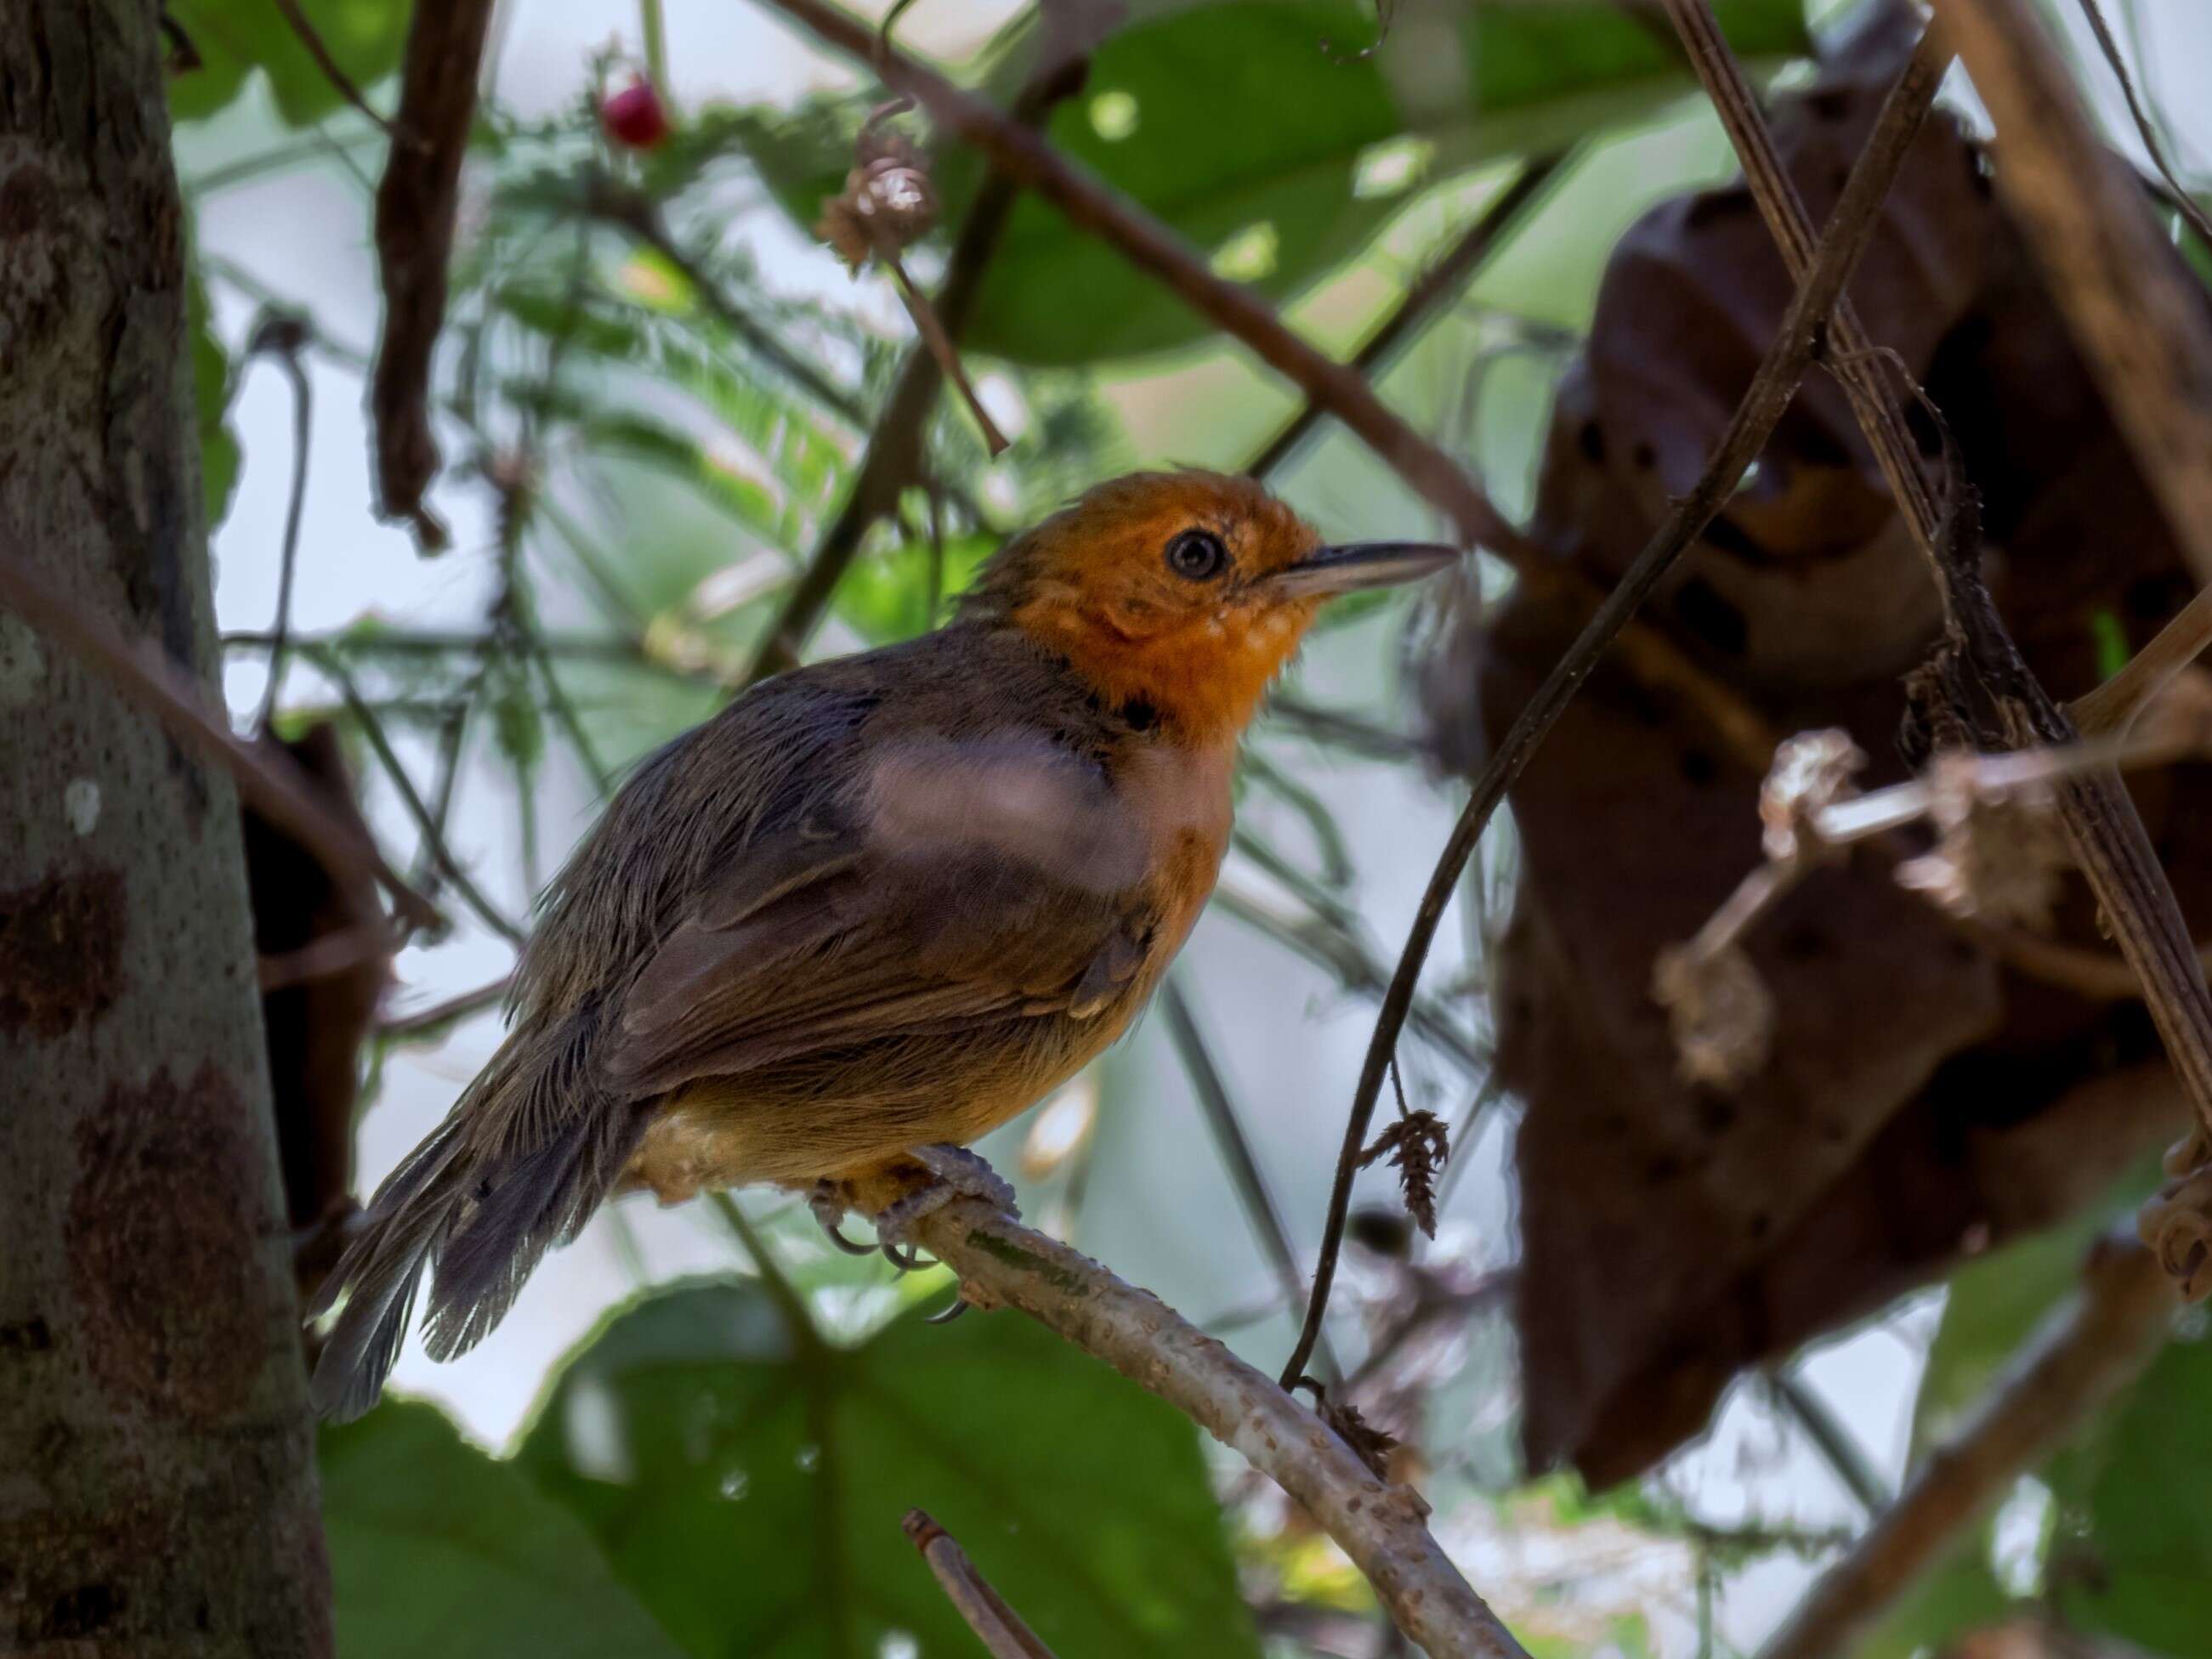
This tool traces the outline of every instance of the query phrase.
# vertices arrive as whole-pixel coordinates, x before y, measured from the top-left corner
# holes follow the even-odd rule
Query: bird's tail
[[[319,1414],[337,1421],[356,1417],[374,1405],[406,1335],[424,1270],[431,1270],[425,1346],[441,1361],[465,1352],[496,1326],[547,1249],[572,1240],[611,1190],[646,1125],[646,1112],[597,1084],[588,1058],[596,1018],[587,1011],[550,1033],[517,1031],[465,1093],[446,1121],[389,1176],[368,1205],[362,1227],[319,1293],[311,1317],[340,1308],[315,1370],[311,1396]]]

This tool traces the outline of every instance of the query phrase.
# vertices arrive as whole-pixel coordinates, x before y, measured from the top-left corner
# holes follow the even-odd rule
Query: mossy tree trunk
[[[269,1114],[237,805],[232,789],[23,620],[0,610],[0,1651],[284,1656],[329,1652],[329,1608],[298,1333]],[[185,225],[170,155],[158,0],[0,0],[0,548],[134,635],[150,639],[211,688],[214,640],[186,356]]]

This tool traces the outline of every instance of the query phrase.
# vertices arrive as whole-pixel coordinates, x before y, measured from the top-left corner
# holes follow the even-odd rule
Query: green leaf
[[[1030,1322],[1012,1315],[971,1317],[946,1329],[902,1318],[854,1349],[830,1348],[789,1329],[769,1296],[755,1284],[696,1283],[648,1299],[621,1315],[569,1360],[518,1455],[519,1465],[593,1530],[618,1575],[697,1659],[863,1659],[902,1632],[927,1659],[969,1659],[976,1647],[900,1528],[909,1507],[927,1508],[1061,1659],[1172,1653],[1255,1659],[1258,1650],[1193,1428],[1175,1412]]]
[[[225,0],[169,0],[166,14],[187,38],[201,60],[199,67],[169,78],[172,118],[182,122],[210,117],[236,98],[256,70],[266,76],[276,109],[287,125],[301,127],[331,113],[345,103],[343,95],[304,46],[277,6],[267,0],[227,3]],[[302,11],[335,62],[363,94],[398,67],[410,14],[407,0],[299,0]]]
[[[2176,1340],[2156,1359],[2131,1392],[2111,1409],[2088,1439],[2053,1462],[2049,1479],[2060,1508],[2062,1534],[2048,1571],[2057,1607],[2069,1621],[2180,1659],[2203,1654],[2212,1623],[2212,1345],[2205,1342],[2203,1317],[2194,1314],[2192,1340]]]
[[[1489,0],[1479,6],[1407,8],[1379,51],[1364,58],[1351,54],[1374,36],[1374,10],[1363,0],[1139,0],[1134,16],[1095,53],[1084,91],[1054,112],[1048,129],[1054,146],[1165,222],[1229,274],[1284,299],[1357,250],[1423,185],[1497,155],[1565,146],[1609,124],[1643,115],[1690,84],[1675,56],[1611,0]],[[1183,302],[1048,204],[1026,194],[1017,205],[976,304],[967,344],[1032,364],[1074,364],[1181,346],[1212,331]],[[815,222],[823,197],[842,186],[858,108],[817,104],[788,118],[731,122],[774,191],[803,227]],[[1724,0],[1719,9],[1739,51],[1758,58],[1800,52],[1806,46],[1802,0]],[[962,149],[944,157],[938,182],[950,223],[974,195],[983,164]],[[1019,38],[988,76],[987,90],[1003,104],[1026,75],[1026,42]]]
[[[198,431],[200,447],[205,528],[210,532],[226,518],[240,471],[240,452],[228,422],[228,410],[235,380],[234,367],[213,327],[206,292],[195,265],[189,277],[186,298]]]
[[[673,1658],[678,1650],[616,1580],[584,1526],[539,1494],[512,1466],[470,1448],[438,1410],[420,1403],[389,1402],[355,1423],[325,1429],[319,1449],[325,1525],[331,1561],[338,1650],[353,1659],[434,1659],[437,1656],[528,1654],[534,1659]]]
[[[933,626],[936,619],[928,614],[931,549],[926,543],[903,543],[884,552],[859,559],[838,587],[835,608],[872,644],[905,639]],[[965,589],[980,565],[999,544],[996,538],[979,533],[945,538],[939,601]]]

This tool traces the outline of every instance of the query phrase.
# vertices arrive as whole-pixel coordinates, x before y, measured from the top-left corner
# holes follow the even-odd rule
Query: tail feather
[[[359,1415],[374,1405],[403,1345],[426,1270],[431,1274],[425,1345],[439,1360],[465,1352],[497,1325],[548,1249],[571,1241],[611,1190],[645,1127],[646,1112],[592,1083],[587,1050],[593,1022],[588,1017],[548,1037],[516,1033],[463,1097],[447,1121],[396,1170],[370,1201],[365,1230],[346,1251],[309,1311],[317,1316],[343,1302],[315,1370],[311,1395],[318,1413],[339,1421]],[[517,1121],[532,1118],[543,1127],[534,1138],[515,1133]]]

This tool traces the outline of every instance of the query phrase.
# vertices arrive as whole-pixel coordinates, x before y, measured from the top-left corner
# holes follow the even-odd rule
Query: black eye
[[[1177,575],[1194,581],[1208,580],[1220,574],[1227,562],[1227,552],[1220,538],[1211,532],[1193,529],[1178,533],[1167,546],[1165,556],[1168,568]]]

